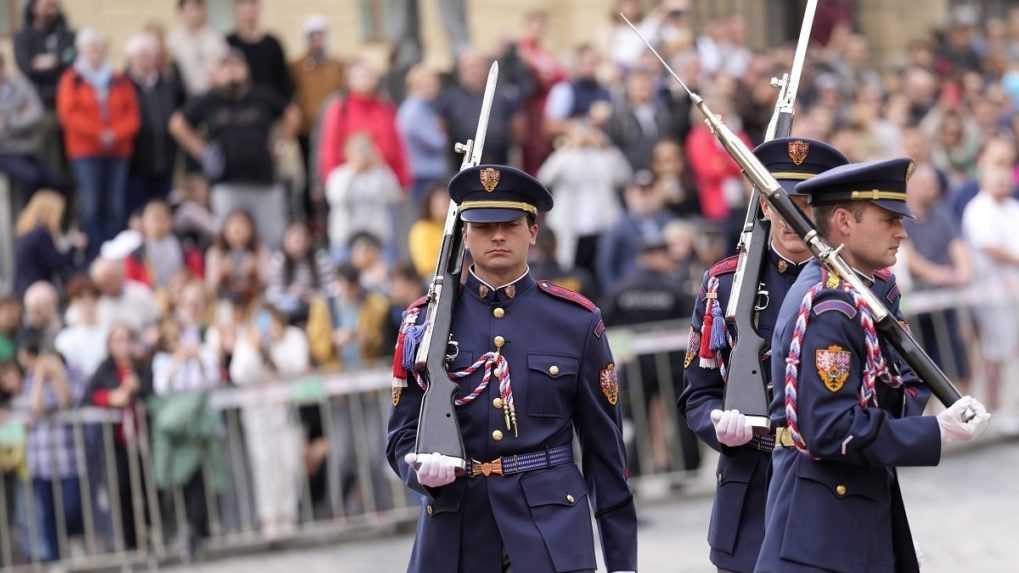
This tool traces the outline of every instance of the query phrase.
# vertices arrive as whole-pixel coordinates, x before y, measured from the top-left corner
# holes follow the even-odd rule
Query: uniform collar
[[[864,272],[855,267],[851,267],[854,272],[865,282],[868,287],[872,287],[876,281],[875,277]]]
[[[476,275],[473,264],[469,270],[464,288],[485,302],[507,304],[534,286],[535,282],[530,273],[530,268],[526,267],[523,273],[513,281],[498,287],[491,285]]]
[[[769,242],[768,257],[771,264],[777,268],[780,273],[784,274],[787,272],[798,272],[813,258],[810,257],[798,263],[794,262],[777,251],[773,243]]]

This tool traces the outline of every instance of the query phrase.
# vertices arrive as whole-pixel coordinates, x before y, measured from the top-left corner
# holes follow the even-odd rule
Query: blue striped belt
[[[472,478],[481,476],[486,477],[493,476],[507,476],[575,462],[574,461],[572,445],[562,445],[545,450],[499,457],[489,462],[481,462],[470,458],[466,463],[465,475]]]

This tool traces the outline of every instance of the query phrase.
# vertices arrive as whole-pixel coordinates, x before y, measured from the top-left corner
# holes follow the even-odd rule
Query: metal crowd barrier
[[[31,476],[24,461],[33,451],[15,452],[30,430],[31,417],[25,412],[10,413],[0,421],[0,448],[9,456],[21,455],[22,464],[5,472],[0,483],[0,568],[5,571],[30,570],[56,563],[73,570],[173,562],[215,553],[257,548],[294,540],[334,539],[341,535],[388,531],[400,523],[412,522],[417,514],[417,503],[390,471],[384,460],[385,426],[391,405],[389,372],[380,369],[335,376],[313,376],[255,387],[221,389],[208,394],[208,410],[220,421],[215,440],[222,450],[225,487],[214,486],[214,460],[204,458],[193,482],[158,488],[154,474],[152,417],[137,409],[134,423],[125,423],[123,411],[88,407],[63,411],[44,420],[70,430],[76,467],[74,488],[80,504],[65,500],[68,489],[57,480],[50,481],[57,545],[51,562],[42,547],[42,522]],[[260,415],[274,408],[297,439],[290,444],[293,473],[279,481],[294,485],[289,523],[279,523],[274,536],[268,537],[259,503],[272,503],[274,491],[259,490],[261,480],[279,471],[278,459],[263,459],[256,464],[251,437],[259,433]],[[300,414],[311,413],[320,420],[321,435],[328,447],[320,496],[313,497],[312,480],[305,468]],[[206,532],[195,532],[188,513],[200,506]],[[134,435],[121,441],[118,428]]]
[[[14,232],[17,213],[13,213],[12,196],[13,191],[8,178],[0,173],[0,294],[5,294],[13,290],[14,284],[13,280],[14,272],[14,245],[15,241]]]
[[[14,412],[4,418],[0,427],[0,443],[5,461],[3,478],[0,482],[0,564],[5,570],[36,569],[51,556],[53,560],[91,568],[116,566],[137,557],[125,546],[120,491],[126,486],[130,492],[130,502],[136,515],[145,502],[141,474],[145,465],[137,463],[144,454],[143,442],[128,442],[130,465],[127,484],[118,483],[115,455],[115,426],[121,419],[121,412],[94,408],[83,408],[55,413],[43,421],[51,426],[59,424],[69,432],[75,473],[65,476],[34,476],[26,457],[32,454],[25,440],[29,432],[30,417],[26,413]],[[50,498],[56,547],[49,547],[42,538],[44,525],[36,493]],[[54,440],[43,441],[48,448],[57,449],[68,446]],[[138,538],[144,537],[144,522],[136,520]]]
[[[77,469],[76,493],[80,499],[80,528],[66,517],[65,489],[50,482],[57,534],[57,554],[60,564],[71,570],[142,564],[156,565],[210,554],[264,548],[283,543],[315,543],[350,536],[385,534],[416,519],[419,501],[393,476],[384,459],[385,426],[391,406],[389,370],[374,369],[342,374],[317,374],[258,386],[222,388],[208,394],[208,407],[219,423],[215,441],[223,455],[221,487],[217,487],[213,455],[203,457],[199,477],[171,487],[157,488],[154,464],[152,416],[136,414],[132,439],[117,438],[123,412],[88,407],[61,413],[55,418],[70,426]],[[649,482],[671,489],[695,478],[700,447],[675,408],[688,332],[688,321],[673,321],[608,330],[624,393],[624,436],[631,456],[631,473],[639,494]],[[29,474],[9,470],[5,464],[4,480],[0,480],[0,566],[5,570],[29,570],[42,564],[37,541],[41,527]],[[904,308],[912,322],[917,314],[957,312],[959,329],[972,329],[972,307],[987,301],[978,291],[908,294]],[[15,413],[0,421],[0,450],[5,458],[24,435],[27,416]],[[316,443],[326,455],[318,474],[309,473],[308,451],[303,446],[309,427],[325,441]],[[266,500],[290,499],[279,524],[267,521]],[[286,435],[297,436],[290,446],[300,451],[274,450]],[[193,531],[194,511],[200,512],[206,531]],[[934,321],[935,332],[947,332],[948,325]],[[951,351],[945,355],[947,372],[953,368]],[[968,345],[976,338],[963,336]]]

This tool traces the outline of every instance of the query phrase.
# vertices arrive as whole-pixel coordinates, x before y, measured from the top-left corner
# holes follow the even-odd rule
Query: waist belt
[[[574,463],[572,445],[562,445],[545,450],[499,457],[489,462],[482,462],[472,459],[467,460],[465,471],[465,475],[472,478],[481,476],[486,477],[493,476],[507,476],[565,464]]]
[[[756,435],[745,445],[751,448],[762,452],[769,453],[774,449],[776,441],[775,440],[775,436],[769,433],[770,434]]]

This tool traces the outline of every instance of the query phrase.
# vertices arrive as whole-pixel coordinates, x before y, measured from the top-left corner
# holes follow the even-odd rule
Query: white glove
[[[753,430],[745,415],[741,414],[738,410],[720,410],[716,409],[711,411],[710,415],[716,434],[718,442],[726,446],[733,447],[744,445],[753,438]]]
[[[970,441],[982,432],[989,422],[990,416],[983,404],[968,395],[959,399],[948,408],[936,416],[939,426],[943,444]],[[968,411],[972,411],[975,415],[968,421],[964,421],[963,417]]]
[[[453,482],[456,478],[455,471],[458,465],[458,459],[437,453],[427,454],[416,454],[412,452],[405,455],[404,461],[416,469],[418,482],[423,486],[435,488],[443,486]]]

